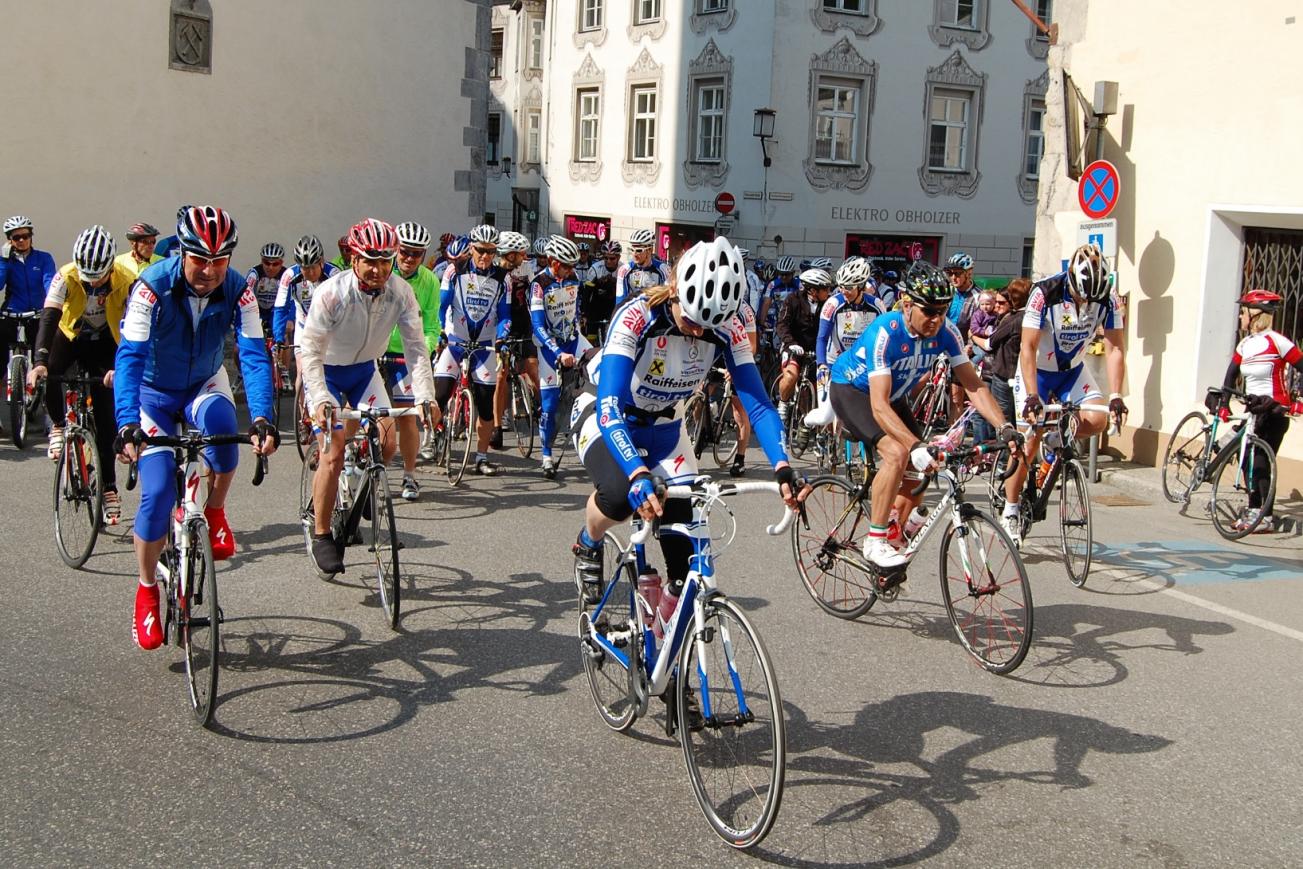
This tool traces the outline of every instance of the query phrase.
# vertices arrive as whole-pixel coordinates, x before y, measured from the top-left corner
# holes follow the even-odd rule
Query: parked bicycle
[[[727,544],[716,547],[708,526],[712,510],[730,496],[755,492],[778,493],[777,483],[717,483],[700,476],[692,485],[658,486],[658,496],[692,499],[693,521],[687,524],[640,524],[624,546],[613,533],[606,536],[607,565],[603,597],[594,608],[580,613],[579,626],[581,657],[598,713],[607,726],[622,733],[647,711],[650,696],[661,695],[667,702],[665,731],[679,736],[694,795],[713,830],[732,846],[745,849],[763,840],[776,818],[783,790],[786,744],[782,704],[772,664],[759,636],[740,608],[717,589],[716,558]],[[647,571],[643,545],[651,535],[678,534],[693,540],[691,570],[672,615],[665,621],[659,614],[659,591],[639,588],[638,578]],[[793,515],[789,510],[769,534],[783,534]]]
[[[0,310],[0,319],[14,321],[16,325],[16,336],[10,347],[10,354],[7,363],[6,399],[9,407],[10,434],[15,447],[22,450],[30,442],[28,435],[28,424],[36,419],[43,404],[44,382],[38,383],[35,389],[28,389],[27,376],[33,364],[32,348],[26,338],[26,325],[38,321],[40,311],[18,312]]]
[[[91,407],[91,390],[101,385],[101,378],[65,375],[62,380],[65,391],[66,418],[63,449],[56,464],[53,494],[54,532],[56,547],[64,563],[75,569],[83,566],[92,553],[103,523],[104,507],[102,475],[96,445],[96,428]]]

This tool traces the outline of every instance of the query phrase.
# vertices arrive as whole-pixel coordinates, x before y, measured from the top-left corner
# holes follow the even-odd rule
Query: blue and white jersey
[[[840,291],[830,297],[823,306],[820,313],[819,329],[816,347],[817,365],[831,365],[857,340],[873,320],[886,311],[878,299],[866,292],[862,293],[859,302],[850,303]]]
[[[761,278],[752,270],[746,269],[747,289],[747,294],[745,300],[750,306],[753,312],[758,311],[760,302],[764,292],[765,285]]]
[[[301,265],[295,264],[286,268],[280,280],[275,301],[272,328],[273,338],[278,344],[285,341],[288,322],[292,317],[297,331],[301,331],[308,314],[313,293],[318,286],[340,270],[331,263],[325,261],[322,265],[321,280],[314,282],[308,280],[303,276]]]
[[[931,369],[937,359],[946,355],[952,368],[969,362],[957,327],[947,319],[936,336],[927,338],[910,334],[903,313],[896,312],[877,317],[832,367],[831,383],[850,385],[867,394],[871,377],[890,377],[890,400],[894,401],[906,395]]]
[[[574,353],[574,343],[579,334],[579,295],[580,283],[574,276],[560,281],[549,271],[540,273],[541,280],[534,281],[530,288],[529,312],[535,343],[550,365],[555,368],[557,356],[562,352]]]
[[[1042,334],[1036,359],[1037,371],[1060,372],[1071,370],[1083,364],[1085,353],[1099,327],[1109,330],[1123,327],[1115,293],[1111,295],[1106,303],[1089,302],[1078,308],[1067,285],[1067,274],[1063,273],[1036,283],[1029,297],[1022,323],[1022,329],[1039,330]]]
[[[495,339],[507,337],[511,324],[511,301],[507,286],[507,272],[497,266],[482,270],[467,266],[448,265],[441,278],[440,319],[442,326],[442,333],[451,344],[489,343]]]
[[[622,264],[616,274],[616,305],[621,304],[653,287],[669,283],[670,277],[670,269],[668,264],[653,256],[647,266],[640,266],[632,260]]]
[[[271,310],[278,295],[279,284],[284,274],[274,277],[267,275],[263,266],[259,264],[248,271],[245,279],[247,288],[254,293],[260,310],[265,311]]]

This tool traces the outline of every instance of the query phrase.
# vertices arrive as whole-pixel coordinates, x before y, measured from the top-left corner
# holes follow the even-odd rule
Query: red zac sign
[[[855,255],[872,258],[885,270],[894,270],[902,274],[914,262],[915,244],[921,252],[921,259],[934,265],[939,265],[942,239],[938,236],[892,235],[861,233],[847,233],[844,253],[848,257]]]
[[[577,241],[604,242],[610,238],[610,220],[605,218],[592,217],[576,215],[564,215],[564,234]]]

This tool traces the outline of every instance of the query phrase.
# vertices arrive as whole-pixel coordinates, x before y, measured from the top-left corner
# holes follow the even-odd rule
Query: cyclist
[[[955,294],[947,314],[947,319],[956,324],[962,336],[967,340],[972,316],[977,309],[978,294],[973,279],[974,262],[971,256],[961,251],[955,253],[948,259],[944,271],[954,290]]]
[[[1247,409],[1255,415],[1255,433],[1277,453],[1290,424],[1289,413],[1302,411],[1286,386],[1287,367],[1292,366],[1303,375],[1303,351],[1286,337],[1272,328],[1274,314],[1281,308],[1282,296],[1264,289],[1250,289],[1240,300],[1240,331],[1248,334],[1236,346],[1224,379],[1224,389],[1232,389],[1238,377],[1243,375]],[[1255,463],[1247,513],[1232,524],[1238,530],[1256,525],[1255,533],[1270,533],[1273,529],[1274,502],[1266,501],[1271,474],[1264,461]],[[1210,398],[1211,410],[1218,410]]]
[[[445,232],[440,237],[439,247],[436,253],[429,261],[428,266],[438,277],[450,262],[446,255],[448,247],[456,237],[454,234]]]
[[[416,299],[423,325],[425,344],[424,356],[428,360],[437,348],[439,336],[439,282],[434,273],[423,265],[430,241],[430,233],[422,224],[406,221],[395,228],[398,244],[395,273],[408,283]],[[400,328],[394,327],[383,359],[390,399],[395,407],[411,407],[414,402],[412,367],[406,361],[404,336]],[[404,468],[400,497],[413,502],[419,498],[419,485],[414,475],[420,444],[420,433],[416,417],[409,415],[383,421],[382,426],[387,433],[396,422],[398,429],[398,441]]]
[[[600,344],[606,326],[610,321],[615,306],[616,286],[616,277],[619,271],[622,248],[618,241],[604,242],[599,251],[601,259],[594,264],[586,281],[582,283],[580,307],[582,314],[584,331],[591,342]]]
[[[864,556],[883,571],[904,568],[908,559],[887,541],[889,517],[894,505],[900,516],[907,516],[920,498],[908,495],[915,482],[906,480],[907,466],[922,474],[936,469],[935,459],[920,438],[921,432],[907,402],[911,389],[930,372],[938,357],[947,357],[956,381],[962,385],[980,414],[998,428],[1000,441],[1016,441],[1015,428],[1007,424],[995,401],[966,356],[957,328],[945,316],[955,291],[939,269],[928,267],[912,270],[902,283],[902,311],[878,316],[832,366],[830,398],[836,415],[850,438],[878,451],[878,472],[872,483],[869,534],[864,543]]]
[[[324,262],[324,249],[319,239],[311,235],[301,236],[295,246],[294,253],[295,264],[286,269],[279,283],[273,320],[272,333],[274,341],[279,344],[292,342],[294,333],[301,329],[310,307],[313,292],[325,280],[339,272],[333,263]]]
[[[785,433],[790,436],[789,418],[792,400],[802,371],[804,358],[815,351],[819,331],[820,313],[829,296],[833,279],[824,269],[812,267],[801,273],[799,280],[800,293],[791,293],[785,299],[775,327],[779,347],[783,347],[781,369],[778,384],[778,414]]]
[[[444,405],[457,387],[465,354],[471,353],[471,386],[477,418],[476,474],[494,476],[499,468],[487,458],[494,427],[494,393],[497,380],[497,354],[493,346],[478,346],[482,343],[492,344],[509,336],[512,322],[511,302],[507,289],[507,271],[494,264],[499,236],[498,231],[490,225],[478,225],[470,231],[471,261],[467,264],[449,266],[441,283],[440,316],[445,345],[434,367],[435,386],[439,404]]]
[[[64,394],[59,380],[76,363],[86,376],[101,378],[103,383],[90,391],[95,422],[96,444],[103,489],[104,523],[111,526],[119,524],[121,509],[116,483],[113,444],[116,431],[113,409],[112,375],[120,325],[135,275],[131,267],[114,258],[116,246],[111,233],[98,224],[79,233],[73,248],[73,261],[60,269],[52,281],[45,302],[35,345],[34,365],[28,376],[28,386],[34,389],[38,380],[48,377],[44,403],[52,425],[47,453],[56,462],[61,456],[63,447]]]
[[[351,264],[352,251],[350,245],[349,234],[344,234],[337,241],[337,247],[340,254],[330,262],[336,269],[341,271],[349,268]]]
[[[589,280],[591,272],[596,264],[591,255],[591,246],[586,242],[578,242],[577,247],[579,254],[579,259],[575,265],[575,276],[581,285]]]
[[[499,235],[498,248],[499,257],[498,265],[507,272],[507,290],[510,297],[511,325],[509,336],[515,343],[518,372],[509,371],[506,366],[499,366],[494,393],[494,426],[490,442],[491,448],[499,450],[503,449],[503,419],[510,396],[510,377],[516,373],[524,373],[537,394],[539,374],[536,348],[532,339],[532,329],[530,321],[530,285],[535,276],[533,262],[525,258],[530,244],[525,236],[515,231],[504,231]]]
[[[285,268],[284,263],[284,248],[275,242],[264,245],[260,252],[260,263],[248,271],[246,278],[246,285],[254,294],[257,300],[262,321],[264,334],[271,335],[273,327],[273,318],[280,280]]]
[[[54,259],[48,252],[35,249],[33,243],[34,226],[30,218],[15,214],[4,221],[3,230],[10,247],[9,254],[0,260],[0,289],[5,295],[3,310],[16,313],[37,312],[43,307],[48,290],[57,271]],[[17,339],[18,321],[4,320],[0,322],[0,364],[8,364],[10,345]],[[24,325],[25,338],[29,346],[34,346],[38,325],[35,320]]]
[[[142,222],[134,224],[127,230],[126,235],[130,249],[117,256],[116,261],[129,268],[134,276],[138,276],[146,267],[164,258],[155,252],[159,231],[150,224]]]
[[[548,264],[548,259],[546,253],[547,246],[551,236],[545,235],[534,240],[531,251],[531,256],[535,273],[539,272],[547,268]]]
[[[450,242],[445,251],[446,256],[441,266],[434,271],[440,281],[441,287],[445,287],[453,272],[467,265],[471,259],[471,243],[469,238],[465,236],[458,236]]]
[[[355,419],[336,424],[336,407],[368,405],[376,409],[390,406],[385,387],[374,360],[384,351],[391,331],[397,326],[402,336],[402,346],[412,377],[415,400],[427,403],[435,397],[421,312],[411,285],[392,272],[400,242],[393,226],[369,217],[353,226],[349,234],[351,249],[350,266],[317,287],[297,342],[303,381],[317,426],[322,431],[321,456],[313,481],[314,529],[311,554],[320,572],[331,575],[343,572],[343,540],[332,540],[330,524],[346,442],[351,439],[359,424]],[[383,461],[388,463],[395,450],[394,440],[386,430],[382,442]],[[324,433],[342,429],[342,437],[332,437],[327,448]]]
[[[556,415],[560,400],[562,369],[581,365],[593,348],[580,332],[579,282],[575,275],[575,265],[579,258],[579,252],[574,242],[563,236],[553,236],[549,246],[550,267],[531,283],[529,310],[534,340],[538,354],[538,372],[541,389],[540,432],[543,476],[551,480],[556,474],[552,456],[552,445],[557,425]]]
[[[742,477],[745,473],[745,455],[751,437],[752,427],[744,405],[735,390],[729,401],[737,428],[737,451],[729,471],[731,477]],[[738,316],[741,321],[754,359],[758,349],[758,339],[756,315],[748,299],[745,296],[739,304]],[[745,261],[744,249],[738,248],[740,260]],[[716,367],[720,365],[723,360],[717,360]],[[751,272],[745,272],[749,277]],[[725,376],[729,376],[725,370]]]
[[[763,293],[765,285],[755,270],[748,268],[745,272],[747,287],[746,300],[753,314],[758,310]],[[745,262],[750,256],[750,252],[747,248],[738,247],[739,254]]]
[[[869,262],[859,257],[851,257],[838,269],[836,277],[837,291],[825,303],[820,312],[815,352],[817,365],[818,405],[807,414],[804,423],[811,428],[827,425],[833,422],[834,416],[828,393],[832,366],[846,349],[853,345],[871,322],[886,311],[881,302],[871,291],[871,268]]]
[[[175,455],[170,448],[140,447],[144,435],[174,435],[180,417],[206,434],[234,434],[237,428],[235,406],[223,360],[226,333],[234,328],[252,425],[248,433],[257,453],[268,456],[275,451],[279,437],[269,421],[272,415],[271,361],[265,349],[256,299],[237,273],[228,267],[239,237],[234,220],[223,210],[208,205],[185,208],[176,230],[181,254],[147,267],[134,284],[123,321],[115,363],[116,452],[130,462],[139,458],[141,501],[135,522],[134,545],[139,573],[132,634],[139,647],[149,650],[161,644],[155,571],[164,545],[174,502]],[[212,471],[205,510],[214,560],[227,559],[236,551],[224,507],[238,461],[238,447],[230,445],[205,449],[205,462]]]
[[[775,326],[783,304],[788,296],[800,288],[800,283],[796,276],[797,262],[793,256],[780,256],[775,265],[776,275],[765,287],[759,306],[756,310],[761,343],[777,348],[775,341]]]
[[[653,473],[672,483],[692,481],[697,471],[694,451],[677,412],[706,376],[716,355],[723,357],[790,506],[795,504],[796,481],[781,443],[781,430],[755,366],[746,334],[736,312],[746,288],[740,259],[726,237],[716,237],[713,241],[697,243],[680,257],[672,281],[635,297],[617,309],[599,365],[597,397],[580,396],[578,451],[596,489],[587,502],[584,524],[573,547],[576,576],[587,604],[600,600],[602,576],[602,545],[607,531],[637,511],[646,521],[662,515],[667,522],[690,522],[689,503],[678,498],[662,506],[654,492]],[[671,601],[682,590],[693,549],[690,539],[668,533],[661,538]]]
[[[616,306],[622,305],[633,297],[646,291],[655,286],[667,284],[671,278],[669,265],[653,255],[655,236],[652,230],[640,229],[634,231],[630,237],[629,246],[631,253],[631,260],[621,266],[616,276]]]
[[[1088,346],[1101,326],[1104,333],[1107,375],[1110,383],[1109,413],[1082,412],[1076,437],[1084,439],[1105,430],[1110,414],[1120,420],[1128,412],[1120,392],[1125,374],[1124,331],[1108,268],[1102,253],[1095,245],[1082,245],[1072,254],[1067,271],[1036,283],[1029,297],[1022,324],[1018,369],[1014,383],[1014,406],[1024,420],[1035,422],[1043,415],[1043,397],[1049,401],[1072,400],[1080,403],[1100,401],[1102,396],[1084,362]],[[1016,544],[1021,545],[1019,510],[1020,494],[1026,478],[1028,462],[1020,462],[1006,483],[1006,503],[1002,523]],[[1026,445],[1029,460],[1037,456],[1041,436],[1034,429]]]

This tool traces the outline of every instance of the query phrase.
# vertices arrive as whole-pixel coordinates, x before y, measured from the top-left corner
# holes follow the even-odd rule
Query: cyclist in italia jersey
[[[828,394],[832,366],[846,349],[852,346],[873,320],[885,311],[880,302],[870,291],[870,264],[861,257],[851,257],[837,270],[836,281],[838,289],[824,304],[820,312],[818,334],[815,347],[818,390],[818,405],[805,416],[805,424],[812,428],[830,424],[835,418]]]
[[[249,270],[246,276],[246,285],[254,294],[257,300],[265,334],[270,334],[273,326],[273,318],[280,280],[285,269],[284,262],[284,248],[275,242],[264,245],[260,252],[261,263]]]
[[[494,264],[499,234],[493,226],[481,225],[470,230],[471,260],[466,266],[450,265],[441,280],[440,320],[446,344],[435,365],[434,374],[439,405],[444,405],[458,384],[463,357],[471,353],[471,389],[477,415],[477,447],[474,469],[478,475],[491,476],[497,473],[497,466],[487,459],[494,426],[494,395],[497,378],[498,358],[494,343],[509,336],[512,324],[511,302],[507,289],[507,271]]]
[[[629,241],[631,260],[621,266],[616,276],[616,293],[615,304],[619,306],[636,296],[647,291],[652,287],[667,284],[671,278],[669,265],[652,254],[656,235],[649,229],[640,229],[633,232]]]
[[[550,268],[531,284],[529,308],[534,340],[538,352],[541,395],[540,432],[543,476],[551,480],[556,474],[552,456],[552,447],[557,427],[556,415],[560,400],[562,370],[581,365],[593,349],[580,331],[579,282],[575,275],[575,264],[580,256],[575,243],[563,236],[553,236],[549,244]]]
[[[207,435],[236,433],[237,425],[235,405],[224,363],[225,337],[234,327],[251,423],[249,436],[258,454],[273,454],[279,437],[273,424],[271,361],[265,347],[256,300],[239,275],[228,267],[239,237],[234,220],[220,208],[195,206],[184,209],[176,229],[180,254],[145,268],[134,285],[123,320],[115,362],[114,393],[118,431],[114,449],[128,461],[139,459],[141,498],[134,526],[134,539],[139,577],[132,634],[142,649],[155,649],[162,643],[155,572],[165,542],[175,498],[175,455],[169,447],[141,447],[143,436],[176,434],[179,418]],[[229,445],[204,449],[204,460],[212,472],[205,509],[214,560],[228,559],[235,552],[235,543],[224,507],[238,462],[238,447]]]
[[[1074,252],[1067,271],[1034,284],[1023,318],[1018,369],[1014,382],[1014,408],[1023,421],[1039,421],[1044,401],[1070,400],[1078,403],[1098,401],[1103,397],[1084,362],[1087,350],[1098,329],[1104,329],[1106,370],[1110,383],[1109,413],[1082,412],[1076,436],[1083,439],[1106,430],[1110,414],[1120,420],[1128,413],[1120,392],[1125,375],[1124,332],[1107,265],[1101,252],[1093,245],[1083,245]],[[1020,498],[1029,462],[1021,462],[1006,483],[1007,502],[1002,520],[1014,543],[1021,546]],[[1029,461],[1037,456],[1041,437],[1034,429],[1026,447]]]
[[[777,347],[775,328],[782,306],[790,294],[800,289],[800,283],[796,275],[797,263],[794,257],[782,256],[776,262],[776,277],[766,285],[759,306],[756,310],[761,341],[773,347]]]
[[[669,522],[690,522],[690,505],[677,499],[662,506],[655,494],[653,473],[670,484],[691,481],[697,473],[695,454],[678,414],[680,406],[704,380],[716,356],[724,358],[789,504],[795,504],[796,479],[783,449],[777,417],[754,365],[744,326],[735,313],[746,289],[740,260],[728,239],[719,236],[710,242],[699,242],[680,257],[673,280],[618,307],[599,363],[597,396],[584,395],[576,403],[577,450],[596,487],[586,506],[585,523],[574,546],[576,577],[586,602],[595,603],[601,596],[603,539],[607,531],[637,511],[647,521],[661,515]],[[664,593],[676,598],[687,576],[692,541],[668,533],[660,538],[669,584]]]
[[[881,570],[903,569],[908,560],[888,542],[888,522],[893,506],[900,517],[908,515],[922,497],[909,494],[915,482],[906,478],[907,466],[921,474],[937,469],[908,403],[909,392],[930,370],[939,357],[948,359],[955,380],[964,388],[978,412],[1000,430],[999,440],[1010,442],[1018,438],[1013,427],[1007,424],[996,402],[966,356],[957,327],[945,318],[954,290],[939,269],[914,270],[902,284],[903,311],[878,316],[852,346],[832,365],[830,398],[837,418],[851,438],[878,452],[878,472],[872,483],[869,534],[864,543],[864,556]]]
[[[507,290],[511,305],[511,327],[509,335],[516,353],[516,372],[499,364],[494,392],[494,426],[489,446],[496,450],[503,450],[503,422],[510,395],[510,376],[524,373],[537,394],[538,384],[538,368],[537,353],[532,337],[529,312],[529,298],[530,284],[536,273],[533,260],[526,256],[530,247],[528,239],[522,234],[514,231],[504,231],[499,234],[498,247],[499,258],[497,265],[507,272]]]
[[[141,222],[133,225],[127,230],[126,235],[130,249],[117,256],[115,260],[131,270],[134,276],[138,276],[147,267],[164,258],[155,252],[159,231],[148,223]]]

